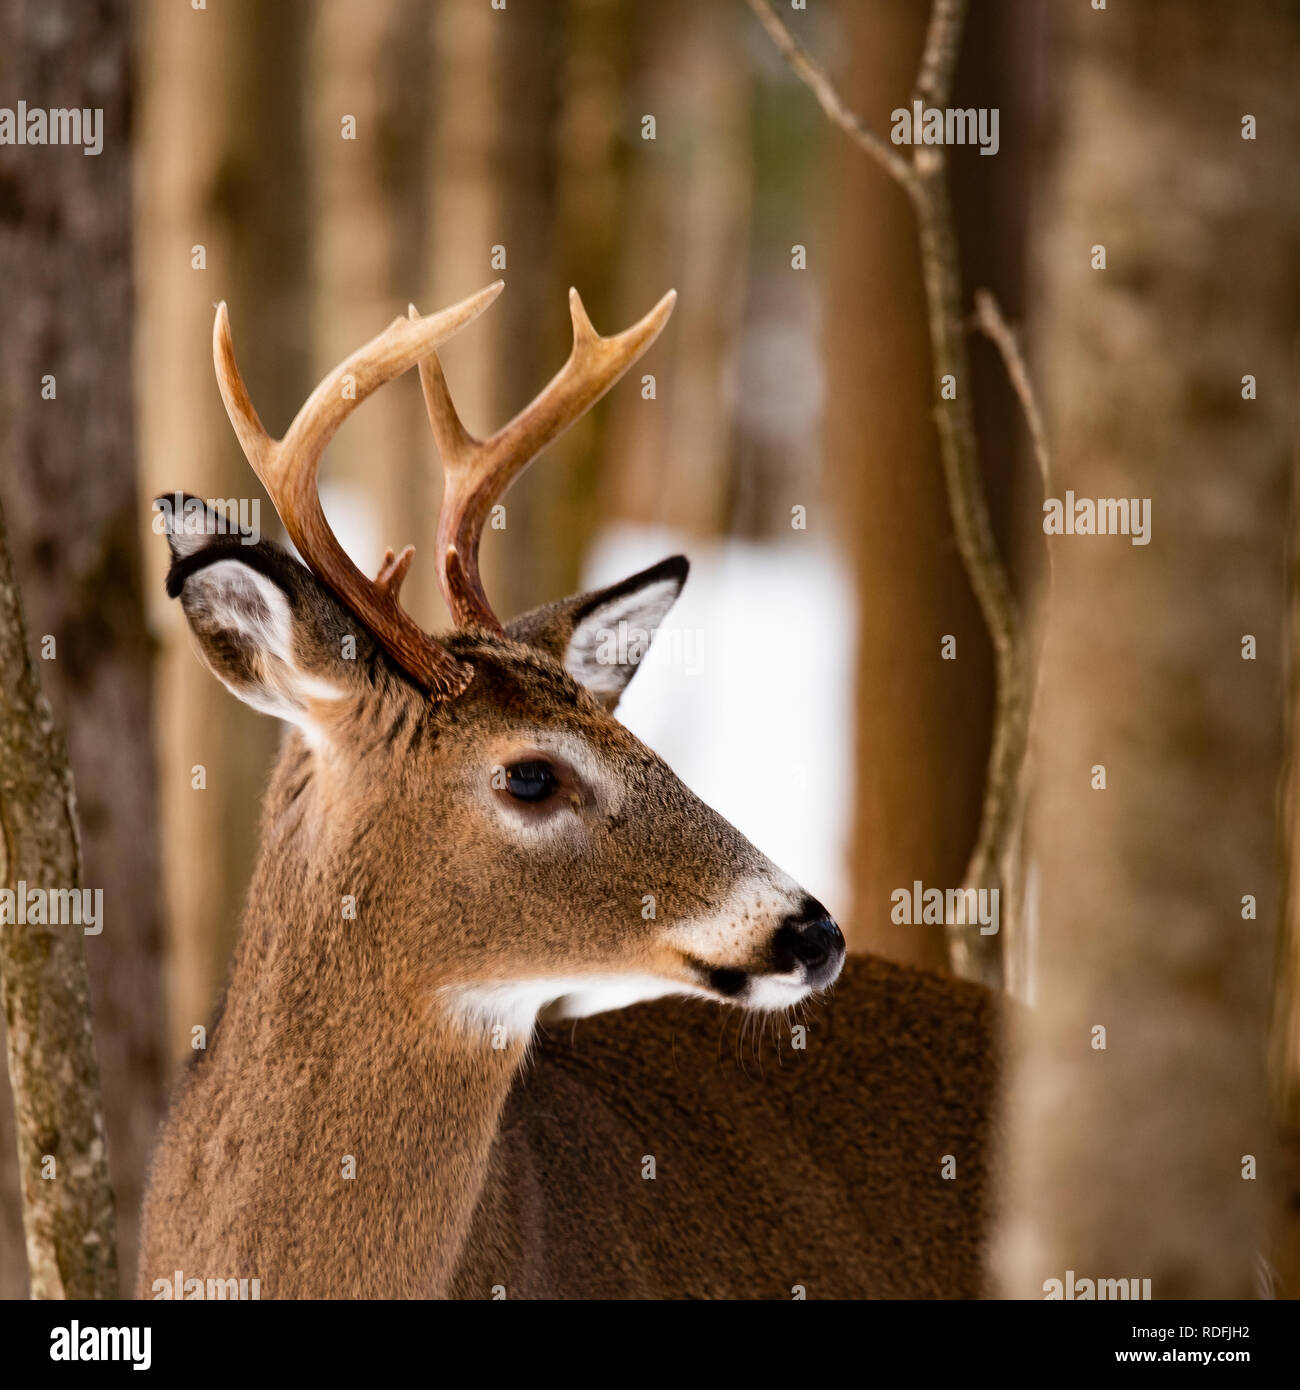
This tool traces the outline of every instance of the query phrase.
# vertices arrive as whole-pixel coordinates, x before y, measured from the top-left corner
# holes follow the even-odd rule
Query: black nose
[[[822,904],[815,899],[807,898],[800,911],[787,917],[777,931],[773,943],[774,970],[779,973],[790,973],[801,967],[808,983],[817,986],[828,983],[838,972],[845,953],[845,944],[841,931]]]

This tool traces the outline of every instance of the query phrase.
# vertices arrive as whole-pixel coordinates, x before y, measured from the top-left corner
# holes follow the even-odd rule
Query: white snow
[[[838,555],[807,533],[793,532],[785,542],[762,544],[728,538],[706,542],[661,528],[620,525],[601,532],[588,557],[582,588],[594,588],[617,581],[676,552],[691,560],[690,578],[618,707],[619,718],[667,761],[686,783],[843,921],[850,919],[848,855],[853,759],[853,647],[856,622],[850,577]],[[321,488],[328,514],[345,549],[369,573],[382,549],[372,507],[363,495],[345,485]]]
[[[774,545],[728,540],[706,543],[661,529],[622,526],[602,532],[592,549],[582,583],[585,589],[612,583],[676,552],[691,559],[691,576],[619,706],[619,718],[667,761],[684,781],[843,921],[849,918],[847,855],[853,751],[852,693],[855,617],[849,576],[836,555],[801,533]]]

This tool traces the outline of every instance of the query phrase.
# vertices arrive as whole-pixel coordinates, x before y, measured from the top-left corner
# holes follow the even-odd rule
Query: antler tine
[[[607,338],[596,334],[576,289],[569,290],[574,345],[566,364],[529,405],[487,440],[478,441],[463,427],[454,407],[436,351],[420,362],[420,376],[431,427],[442,458],[445,482],[437,536],[439,584],[457,626],[479,625],[498,632],[502,629],[485,596],[478,570],[478,549],[483,527],[493,504],[536,456],[587,411],[655,340],[672,312],[677,293],[670,290],[648,314],[628,330]]]
[[[214,364],[223,401],[239,442],[305,562],[369,628],[401,666],[439,697],[460,693],[473,673],[424,632],[399,605],[398,594],[414,553],[410,546],[395,558],[390,550],[375,582],[368,579],[352,564],[325,519],[317,491],[317,472],[322,452],[345,418],[372,392],[422,359],[490,304],[504,285],[499,281],[455,305],[422,319],[397,318],[384,330],[328,373],[309,396],[280,440],[273,439],[262,424],[251,401],[235,359],[226,303],[218,304],[213,331]]]

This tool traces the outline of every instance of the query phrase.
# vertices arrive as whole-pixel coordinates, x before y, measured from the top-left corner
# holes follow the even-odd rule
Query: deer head
[[[279,441],[262,428],[236,364],[225,305],[217,309],[213,355],[222,396],[241,445],[306,565],[265,540],[252,546],[169,519],[169,593],[179,597],[204,661],[238,698],[293,725],[266,817],[260,891],[277,897],[276,924],[265,923],[267,961],[277,954],[271,933],[317,933],[320,951],[345,950],[395,998],[455,1029],[501,1028],[525,1043],[538,1017],[574,1017],[666,994],[687,994],[769,1010],[792,1004],[833,981],[845,957],[842,936],[827,911],[687,789],[661,760],[616,720],[613,708],[688,575],[686,559],[676,556],[608,588],[549,603],[502,626],[486,599],[478,568],[478,541],[492,505],[533,457],[603,395],[659,334],[674,304],[671,292],[637,324],[612,338],[598,336],[572,290],[573,348],[567,364],[532,403],[489,440],[475,440],[457,418],[435,348],[495,298],[500,283],[438,314],[398,320],[324,378]],[[435,638],[412,621],[398,600],[414,551],[388,552],[372,581],[353,566],[327,524],[315,486],[321,452],[348,412],[380,385],[417,363],[445,477],[436,571],[456,629]],[[351,898],[367,930],[346,947],[339,904]],[[611,643],[622,621],[646,642]],[[323,919],[305,924],[281,920],[293,909]]]

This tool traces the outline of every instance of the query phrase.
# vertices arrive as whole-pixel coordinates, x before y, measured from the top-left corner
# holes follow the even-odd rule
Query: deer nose
[[[816,987],[829,983],[838,974],[845,955],[844,939],[838,926],[821,903],[808,897],[799,911],[787,917],[776,932],[773,944],[774,969],[779,973],[789,973],[802,968],[807,983]]]

